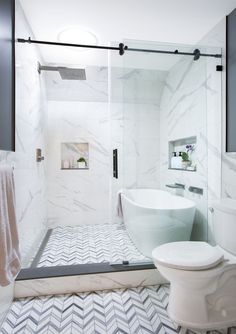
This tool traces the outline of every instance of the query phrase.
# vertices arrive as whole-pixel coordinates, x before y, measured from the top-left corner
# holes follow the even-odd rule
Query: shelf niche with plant
[[[196,156],[197,158],[197,137],[195,136],[191,136],[193,137],[189,137],[173,140],[168,142],[169,150],[169,161],[168,168],[173,170],[177,170],[195,172],[197,171]]]

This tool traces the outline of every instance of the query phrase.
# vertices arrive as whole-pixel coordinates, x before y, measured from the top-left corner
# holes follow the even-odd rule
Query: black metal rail
[[[44,45],[59,46],[73,47],[82,48],[98,49],[107,50],[114,50],[118,51],[121,56],[127,51],[136,52],[141,52],[165,54],[181,55],[190,56],[194,57],[194,60],[198,60],[201,57],[207,57],[222,58],[222,54],[215,54],[201,53],[199,49],[196,49],[192,52],[183,52],[178,50],[172,51],[162,50],[144,49],[134,48],[130,48],[122,43],[119,43],[119,46],[116,47],[112,46],[91,45],[67,43],[55,42],[54,42],[38,40],[33,40],[29,37],[28,39],[24,39],[20,38],[17,39],[17,42],[21,43],[38,44]]]

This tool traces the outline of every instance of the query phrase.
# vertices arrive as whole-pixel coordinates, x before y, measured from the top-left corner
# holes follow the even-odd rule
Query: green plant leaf
[[[182,155],[182,160],[185,161],[189,161],[189,156],[186,152],[182,152],[182,153],[181,157]]]

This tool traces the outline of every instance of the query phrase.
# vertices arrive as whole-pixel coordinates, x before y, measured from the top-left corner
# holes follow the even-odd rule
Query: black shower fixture
[[[38,71],[40,75],[42,71],[52,71],[59,72],[60,75],[62,80],[86,80],[86,74],[85,69],[81,68],[72,68],[57,66],[42,66],[38,61]]]
[[[167,54],[180,55],[193,56],[194,60],[198,60],[200,57],[207,57],[222,58],[222,54],[211,54],[201,53],[199,49],[195,49],[194,52],[184,52],[177,50],[173,51],[161,50],[149,49],[131,48],[127,46],[120,42],[118,47],[112,46],[92,45],[78,44],[66,43],[54,42],[37,40],[33,40],[29,37],[28,39],[24,39],[20,38],[16,40],[20,43],[39,44],[46,45],[63,46],[67,47],[88,48],[94,49],[111,50],[117,50],[122,57],[124,55],[126,51],[131,52],[131,51],[136,52],[145,52],[150,53]]]
[[[119,55],[122,55],[120,56],[124,55],[125,51],[126,50],[129,48],[122,43],[120,43],[119,46]]]
[[[201,53],[199,49],[195,49],[193,53],[194,55],[194,61],[200,60],[199,59],[201,55]]]

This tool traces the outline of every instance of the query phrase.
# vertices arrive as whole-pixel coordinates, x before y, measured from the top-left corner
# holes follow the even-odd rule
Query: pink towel
[[[117,200],[117,215],[121,218],[123,218],[123,213],[122,204],[121,195],[123,191],[121,189],[119,192],[118,190],[117,197],[118,197]]]
[[[7,166],[0,166],[0,285],[5,286],[9,285],[14,279],[20,269],[20,261],[19,244],[16,221],[15,202],[15,192],[13,172],[12,168]]]

